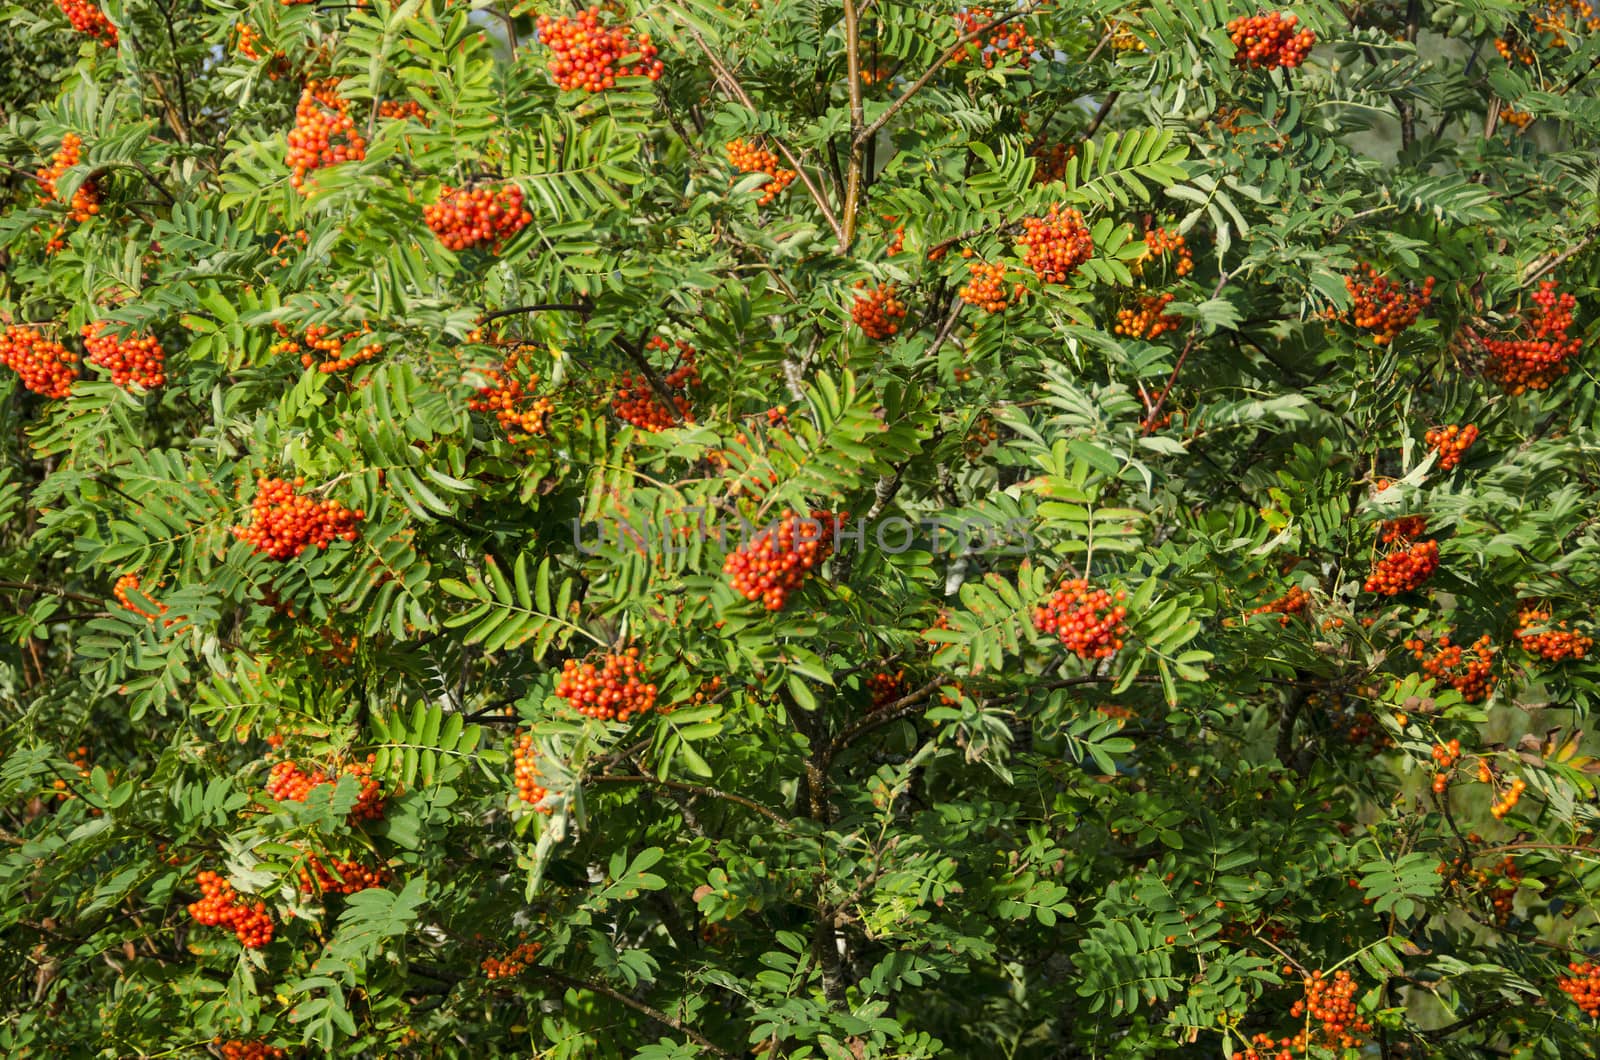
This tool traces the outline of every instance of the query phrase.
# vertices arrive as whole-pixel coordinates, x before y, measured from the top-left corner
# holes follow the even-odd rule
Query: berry
[[[877,710],[899,699],[904,692],[905,670],[901,669],[892,674],[885,671],[875,672],[867,678],[866,686],[871,698],[872,709]]]
[[[1557,986],[1570,996],[1579,1009],[1594,1019],[1600,1019],[1600,962],[1571,962],[1568,967],[1571,976],[1557,978]]]
[[[1570,630],[1566,621],[1553,624],[1550,610],[1536,605],[1525,605],[1519,608],[1517,629],[1514,635],[1523,649],[1550,662],[1558,662],[1569,658],[1580,659],[1585,657],[1594,643],[1592,638]]]
[[[633,34],[629,28],[604,26],[600,21],[601,7],[593,6],[573,17],[541,15],[536,20],[537,38],[552,51],[548,69],[557,86],[563,90],[582,89],[593,94],[614,87],[617,77],[646,77],[657,81],[663,73],[663,65],[657,57],[658,51],[647,34]],[[635,55],[639,61],[629,66],[617,66],[618,60]]]
[[[1546,280],[1532,297],[1535,305],[1527,320],[1529,338],[1482,340],[1489,357],[1484,373],[1497,382],[1510,394],[1519,395],[1528,390],[1545,390],[1570,370],[1569,360],[1580,352],[1583,343],[1579,336],[1569,336],[1567,332],[1574,322],[1575,298],[1570,294],[1558,294],[1556,282]]]
[[[1252,609],[1248,612],[1248,616],[1263,614],[1276,614],[1280,625],[1287,626],[1292,616],[1305,614],[1311,601],[1310,595],[1304,590],[1298,587],[1291,587],[1287,593],[1265,604]]]
[[[191,917],[200,924],[207,926],[225,926],[231,928],[242,945],[248,948],[262,949],[272,941],[274,925],[264,903],[259,901],[251,905],[238,896],[230,884],[214,872],[201,871],[196,880],[203,897],[187,907]]]
[[[1380,275],[1370,264],[1361,263],[1357,275],[1345,277],[1345,285],[1353,300],[1351,322],[1358,328],[1373,332],[1373,342],[1379,346],[1389,345],[1399,334],[1414,323],[1429,304],[1435,281],[1432,276],[1426,277],[1419,294]]]
[[[1184,236],[1175,230],[1169,231],[1164,227],[1146,228],[1143,239],[1145,251],[1133,266],[1133,271],[1142,274],[1148,261],[1163,259],[1170,255],[1176,257],[1173,266],[1175,276],[1182,278],[1193,272],[1194,264],[1192,253],[1186,245]]]
[[[118,40],[118,30],[101,10],[87,0],[56,0],[56,5],[67,18],[75,30],[98,40],[106,47],[116,47]]]
[[[412,119],[424,125],[429,124],[427,120],[427,113],[421,104],[413,100],[386,100],[379,101],[378,112],[379,118],[385,120],[399,120]]]
[[[81,161],[82,140],[77,134],[69,133],[64,136],[58,149],[53,155],[49,166],[37,170],[35,176],[40,186],[39,201],[46,204],[58,201],[57,182],[66,171]],[[68,220],[81,225],[99,213],[101,200],[98,185],[93,179],[87,179],[75,190],[68,206]],[[58,226],[45,248],[47,253],[55,253],[64,247],[65,228]]]
[[[1428,516],[1423,515],[1411,515],[1384,522],[1380,527],[1381,540],[1383,544],[1410,543],[1427,531]]]
[[[285,1051],[257,1040],[233,1040],[225,1041],[219,1038],[214,1040],[224,1060],[282,1060],[288,1055]]]
[[[1007,55],[1017,55],[1020,67],[1027,68],[1036,49],[1036,43],[1033,37],[1014,23],[993,26],[998,16],[993,8],[970,8],[956,14],[959,37],[977,34],[951,61],[981,60],[985,68],[992,68],[997,60]],[[993,27],[987,29],[987,40],[984,35],[985,27]]]
[[[473,411],[493,413],[511,444],[522,444],[545,433],[549,416],[555,409],[549,397],[535,397],[531,391],[539,384],[540,376],[530,372],[525,381],[514,376],[520,359],[519,352],[514,351],[504,360],[500,369],[485,369],[481,373],[490,384],[478,389],[476,397],[468,400],[468,408]]]
[[[392,877],[385,868],[368,868],[353,860],[343,860],[330,857],[326,863],[315,854],[309,854],[298,872],[301,892],[308,895],[321,894],[350,895],[366,889],[384,886]]]
[[[626,722],[632,715],[649,713],[656,706],[656,685],[641,680],[645,676],[638,647],[631,647],[620,653],[605,653],[597,666],[592,662],[567,659],[555,688],[555,696],[566,699],[579,714],[599,719]]]
[[[1162,312],[1176,297],[1170,293],[1150,296],[1140,296],[1137,308],[1122,309],[1117,311],[1117,322],[1113,329],[1114,333],[1134,338],[1152,340],[1169,331],[1177,330],[1181,323],[1181,317]]]
[[[896,286],[892,284],[877,285],[863,296],[858,295],[852,305],[851,314],[853,320],[870,339],[883,340],[891,338],[898,332],[899,322],[906,317],[906,307],[896,296]],[[858,290],[865,286],[865,280],[855,284]]]
[[[538,782],[543,779],[537,764],[537,753],[534,748],[532,733],[522,733],[513,746],[514,772],[514,781],[518,794],[522,801],[533,806],[537,812],[548,814],[553,813],[553,807],[544,804],[550,791]]]
[[[303,91],[296,109],[294,126],[287,135],[286,163],[292,171],[291,184],[303,194],[309,194],[304,187],[305,175],[311,171],[349,161],[360,161],[366,157],[366,143],[349,112],[349,103],[337,94],[337,79],[309,82]]]
[[[1391,596],[1415,589],[1428,580],[1439,568],[1439,552],[1437,542],[1430,540],[1416,543],[1408,548],[1390,553],[1376,562],[1364,585],[1365,592]]]
[[[1042,633],[1056,636],[1064,646],[1084,660],[1109,658],[1122,648],[1128,631],[1123,621],[1127,614],[1124,591],[1113,593],[1103,589],[1091,589],[1086,579],[1075,579],[1064,582],[1041,606],[1034,608],[1033,625]]]
[[[487,978],[491,980],[506,978],[519,974],[535,961],[542,949],[542,944],[523,942],[513,948],[504,958],[488,957],[481,962],[481,968]]]
[[[154,337],[136,335],[123,340],[110,333],[109,322],[85,324],[82,334],[89,362],[108,369],[115,384],[126,388],[131,384],[146,388],[159,387],[165,383],[163,347]]]
[[[612,402],[612,411],[622,420],[648,432],[654,433],[678,426],[680,421],[693,424],[694,420],[688,396],[671,393],[672,408],[668,407],[645,376],[625,373],[619,378]],[[676,344],[679,354],[677,365],[663,377],[663,384],[669,391],[686,390],[701,383],[694,347],[680,340]],[[666,340],[658,336],[647,343],[647,349],[665,352],[671,349]]]
[[[1043,283],[1062,284],[1093,252],[1093,240],[1080,212],[1075,209],[1062,209],[1057,205],[1052,205],[1047,216],[1023,219],[1024,233],[1017,240],[1023,260]]]
[[[17,372],[24,388],[48,398],[66,398],[79,374],[76,365],[78,358],[59,343],[47,339],[36,330],[25,326],[11,326],[0,337],[0,364]]]
[[[1426,641],[1419,637],[1407,640],[1404,645],[1422,665],[1423,672],[1430,678],[1448,683],[1469,703],[1483,702],[1494,689],[1497,680],[1492,674],[1494,651],[1491,638],[1486,634],[1476,640],[1468,649],[1452,644],[1449,635],[1439,637],[1436,650],[1429,656]]]
[[[1298,1018],[1306,1014],[1316,1022],[1325,1046],[1338,1049],[1358,1048],[1372,1029],[1371,1024],[1357,1014],[1354,998],[1358,986],[1348,971],[1339,971],[1330,979],[1326,979],[1320,970],[1311,973],[1304,981],[1305,997],[1291,1007],[1291,1016]]]
[[[168,611],[167,605],[158,602],[156,605],[159,611],[159,615],[146,612],[129,597],[129,590],[140,590],[141,579],[138,575],[130,573],[119,577],[114,586],[113,595],[124,608],[153,622]],[[169,628],[176,620],[169,619],[164,622]]]
[[[796,171],[782,167],[779,156],[773,151],[751,144],[742,139],[735,139],[724,144],[730,162],[739,173],[766,173],[770,180],[760,188],[761,194],[757,202],[758,206],[768,205],[789,186],[797,176]]]
[[[365,343],[351,353],[345,353],[347,346],[371,332],[370,326],[364,323],[359,331],[335,337],[331,326],[316,324],[307,326],[300,341],[295,340],[286,326],[280,322],[273,325],[283,341],[273,346],[270,352],[277,354],[298,354],[302,365],[307,368],[315,367],[324,374],[331,374],[370,360],[383,350],[382,343]]]
[[[808,520],[789,510],[785,510],[776,524],[764,530],[749,542],[728,556],[723,568],[734,589],[750,601],[761,601],[768,611],[777,611],[784,607],[789,594],[799,589],[809,573],[815,571],[832,552],[834,532],[839,518],[823,510],[813,510]]]
[[[532,221],[532,214],[524,206],[524,193],[517,184],[506,184],[495,187],[452,188],[446,185],[437,201],[423,209],[423,221],[435,233],[446,248],[458,252],[477,247],[487,246],[491,253],[499,253],[504,243]]]
[[[1008,300],[1004,279],[1005,267],[1001,264],[972,263],[968,266],[971,276],[967,284],[957,291],[963,301],[989,313],[997,313],[1006,309],[1010,302],[1021,298],[1026,291],[1020,283],[1015,285]]]
[[[336,779],[320,769],[308,774],[292,761],[280,761],[272,767],[264,790],[269,797],[277,801],[304,802],[316,787],[336,785]],[[340,774],[357,778],[360,788],[356,802],[350,813],[350,821],[376,820],[382,817],[385,804],[381,784],[370,776],[375,756],[369,755],[366,761],[345,763]]]
[[[1237,18],[1228,23],[1226,28],[1237,50],[1233,58],[1234,65],[1244,69],[1269,69],[1277,67],[1293,68],[1301,64],[1316,42],[1315,32],[1308,30],[1294,31],[1299,21],[1297,16],[1273,12]]]
[[[1471,446],[1478,436],[1478,428],[1474,425],[1469,424],[1463,427],[1452,424],[1441,428],[1430,429],[1425,436],[1426,444],[1440,453],[1439,468],[1448,471],[1459,465],[1462,453]]]
[[[335,500],[314,501],[296,492],[303,483],[302,478],[290,482],[280,478],[262,478],[258,480],[256,496],[252,504],[252,519],[249,527],[237,526],[231,529],[235,536],[252,544],[256,553],[265,553],[270,559],[283,560],[298,557],[310,545],[324,550],[335,538],[353,542],[359,534],[355,525],[365,517],[361,510],[351,511]]]

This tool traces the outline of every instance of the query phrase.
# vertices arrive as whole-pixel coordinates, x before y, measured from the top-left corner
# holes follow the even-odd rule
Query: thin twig
[[[587,782],[598,783],[637,784],[658,787],[718,799],[742,806],[755,812],[782,826],[786,831],[789,827],[789,820],[778,812],[754,800],[709,786],[670,780],[663,780],[643,775],[600,775],[587,778]]]

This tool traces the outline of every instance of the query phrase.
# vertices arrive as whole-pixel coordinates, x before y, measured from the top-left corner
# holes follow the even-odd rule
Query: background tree
[[[1592,606],[1600,589],[1594,334],[1600,16],[1568,1],[1305,5],[1284,13],[1193,3],[1024,3],[1000,10],[868,0],[556,8],[444,2],[59,3],[6,9],[4,169],[0,335],[0,689],[7,751],[0,772],[0,1044],[8,1056],[1129,1056],[1594,1056],[1599,999]]]

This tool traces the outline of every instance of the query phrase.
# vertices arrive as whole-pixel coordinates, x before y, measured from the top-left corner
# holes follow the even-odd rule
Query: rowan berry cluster
[[[1164,227],[1146,228],[1143,239],[1145,251],[1134,264],[1134,271],[1142,273],[1147,262],[1166,258],[1169,254],[1175,256],[1173,267],[1175,275],[1180,278],[1189,275],[1194,269],[1193,254],[1187,246],[1183,235],[1174,229],[1170,231]]]
[[[1532,45],[1536,41],[1552,49],[1564,48],[1569,45],[1568,33],[1594,32],[1600,29],[1600,17],[1589,0],[1548,0],[1540,8],[1529,4],[1525,12],[1529,21],[1526,31],[1519,30],[1513,36],[1498,38],[1495,43],[1496,50],[1507,63],[1532,65],[1539,59]]]
[[[1527,606],[1519,609],[1517,629],[1514,634],[1523,649],[1548,661],[1557,662],[1570,658],[1580,659],[1585,657],[1594,643],[1592,638],[1570,630],[1566,621],[1553,624],[1550,609],[1537,606]]]
[[[1519,395],[1529,390],[1545,390],[1570,370],[1569,360],[1581,351],[1582,337],[1567,335],[1574,322],[1575,299],[1570,293],[1558,293],[1556,282],[1546,280],[1533,296],[1534,306],[1528,318],[1529,337],[1522,339],[1487,339],[1482,342],[1490,358],[1484,371],[1511,395]]]
[[[1026,290],[1021,283],[1014,284],[1008,296],[1004,264],[972,263],[968,265],[970,276],[968,282],[959,289],[958,294],[964,302],[990,313],[999,313],[1006,309],[1013,301],[1020,300]]]
[[[1291,1007],[1291,1015],[1298,1018],[1306,1014],[1320,1025],[1319,1029],[1325,1045],[1331,1048],[1351,1049],[1359,1047],[1372,1029],[1371,1024],[1357,1013],[1354,998],[1358,988],[1350,973],[1340,970],[1330,980],[1319,970],[1313,972],[1304,980],[1305,998]]]
[[[1263,605],[1251,609],[1247,615],[1273,614],[1277,615],[1279,624],[1287,627],[1292,616],[1305,614],[1311,601],[1310,594],[1300,587],[1291,587],[1285,594]]]
[[[292,171],[291,184],[305,195],[304,184],[306,174],[314,170],[350,161],[360,161],[366,157],[366,143],[349,112],[349,103],[337,93],[337,79],[308,82],[297,105],[294,126],[287,135],[286,163]]]
[[[1568,965],[1570,976],[1557,978],[1558,988],[1568,994],[1579,1009],[1594,1019],[1600,1019],[1600,962],[1575,962]]]
[[[363,343],[352,352],[345,351],[371,332],[370,326],[363,323],[359,331],[336,336],[331,325],[308,325],[300,341],[295,341],[281,323],[273,326],[285,339],[273,347],[271,352],[278,354],[298,354],[302,365],[307,368],[315,367],[324,374],[331,374],[348,369],[370,360],[383,350],[383,344],[375,342]]]
[[[1272,12],[1233,19],[1226,28],[1237,50],[1232,61],[1236,66],[1246,69],[1294,68],[1302,63],[1316,42],[1315,33],[1309,29],[1296,31],[1299,16]]]
[[[1389,553],[1377,561],[1364,584],[1364,591],[1389,596],[1394,596],[1417,588],[1428,580],[1438,569],[1440,563],[1438,543],[1430,540],[1416,543],[1407,548]]]
[[[905,230],[903,225],[896,225],[892,230],[892,235],[885,248],[885,256],[894,257],[902,251],[904,244]],[[888,216],[887,221],[892,224],[896,218]]]
[[[778,611],[784,607],[789,595],[800,588],[809,574],[819,567],[832,552],[836,521],[835,514],[814,509],[808,518],[786,509],[775,525],[764,530],[749,542],[728,556],[722,568],[734,589],[750,601],[761,601],[768,611]]]
[[[1109,658],[1122,648],[1128,631],[1124,621],[1128,611],[1123,604],[1127,595],[1119,590],[1114,594],[1104,589],[1092,588],[1086,579],[1072,579],[1064,582],[1043,604],[1033,610],[1033,624],[1038,631],[1058,638],[1063,645],[1084,660]]]
[[[1080,212],[1070,208],[1064,210],[1053,204],[1047,216],[1023,219],[1024,232],[1017,240],[1024,261],[1043,283],[1063,284],[1093,253],[1093,240]]]
[[[69,395],[73,382],[78,378],[77,357],[58,342],[46,338],[34,328],[14,324],[0,336],[0,364],[18,373],[23,387],[47,398],[63,398]]]
[[[1266,1033],[1258,1033],[1252,1036],[1242,1056],[1244,1060],[1297,1060],[1306,1053],[1308,1045],[1307,1037],[1302,1031],[1294,1035],[1277,1039]]]
[[[269,56],[265,56],[261,33],[247,22],[238,22],[235,27],[235,51],[241,57],[252,62],[261,62],[265,57],[266,61],[265,71],[269,79],[276,81],[281,79],[290,73],[290,66],[284,51],[273,51]]]
[[[1410,543],[1426,532],[1428,520],[1427,515],[1410,515],[1383,522],[1380,529],[1381,540],[1383,544]]]
[[[1143,51],[1147,49],[1146,43],[1134,33],[1133,22],[1120,19],[1107,20],[1104,32],[1109,35],[1111,48],[1117,52]]]
[[[114,384],[125,387],[131,384],[146,388],[159,387],[165,383],[163,346],[152,336],[135,336],[121,340],[111,333],[109,322],[85,324],[82,334],[89,362],[109,370]]]
[[[202,898],[188,906],[188,912],[195,921],[206,926],[225,926],[233,930],[240,943],[247,948],[263,948],[272,942],[274,925],[264,903],[259,901],[252,905],[240,897],[226,880],[214,872],[203,871],[198,874],[196,881],[202,893]]]
[[[1431,750],[1431,754],[1436,764],[1436,773],[1432,783],[1432,790],[1437,794],[1442,794],[1448,786],[1448,773],[1461,757],[1461,745],[1459,739],[1453,739],[1446,744],[1437,744]]]
[[[273,764],[264,792],[276,801],[304,802],[317,787],[337,784],[337,778],[320,769],[307,774],[294,762],[286,760]],[[360,785],[356,803],[350,812],[350,821],[377,820],[383,816],[385,802],[381,784],[371,776],[375,756],[369,755],[366,761],[345,763],[340,775],[355,777]]]
[[[80,163],[82,154],[82,140],[76,133],[67,133],[52,156],[50,165],[37,170],[35,175],[40,187],[39,198],[42,203],[58,202],[57,181],[67,170]],[[68,205],[68,218],[75,223],[83,223],[99,213],[101,200],[98,186],[92,178],[80,183]]]
[[[537,812],[548,814],[554,809],[543,804],[549,794],[549,790],[540,783],[543,778],[537,763],[537,753],[534,748],[532,733],[522,733],[513,746],[514,772],[514,781],[518,794],[522,801],[533,806]]]
[[[901,668],[892,674],[886,671],[875,672],[867,678],[866,687],[871,697],[872,709],[876,710],[893,702],[901,696],[904,688],[905,670]]]
[[[514,351],[504,360],[500,369],[488,369],[481,372],[489,384],[478,389],[476,397],[468,400],[468,408],[473,411],[492,413],[512,444],[521,444],[543,435],[547,428],[548,418],[555,409],[549,397],[535,396],[531,391],[539,384],[540,376],[535,373],[529,374],[526,382],[515,376],[521,355]]]
[[[796,171],[782,167],[779,156],[771,150],[757,146],[741,138],[727,142],[724,146],[730,162],[739,173],[764,173],[770,178],[760,189],[759,206],[768,205],[790,185],[797,176]]]
[[[305,483],[302,477],[291,482],[280,478],[263,478],[258,480],[250,525],[231,528],[235,536],[252,544],[254,551],[275,560],[285,560],[297,557],[309,547],[324,549],[336,539],[354,541],[358,535],[357,525],[365,516],[364,510],[349,510],[335,500],[315,501],[296,492]]]
[[[1036,49],[1035,39],[1016,23],[996,24],[999,17],[993,8],[969,8],[956,14],[960,37],[973,37],[952,61],[981,60],[985,68],[992,68],[998,60],[1009,54],[1017,55],[1020,67],[1027,68]]]
[[[1419,637],[1408,639],[1404,645],[1422,665],[1423,672],[1430,678],[1447,683],[1462,695],[1467,703],[1482,703],[1494,689],[1497,680],[1492,674],[1494,650],[1490,636],[1484,633],[1468,648],[1453,644],[1448,634],[1438,638],[1436,650],[1430,655],[1426,641]]]
[[[218,1038],[213,1041],[224,1060],[283,1060],[287,1055],[284,1050],[264,1043],[258,1040],[233,1040],[225,1041]]]
[[[1477,439],[1479,432],[1477,427],[1471,424],[1460,426],[1452,424],[1441,428],[1433,428],[1426,432],[1425,441],[1428,446],[1440,453],[1439,468],[1448,471],[1459,465],[1462,455]]]
[[[645,680],[647,676],[638,647],[630,647],[619,653],[605,652],[598,664],[567,658],[553,694],[564,699],[580,714],[602,720],[628,721],[632,716],[647,714],[656,707],[657,686]]]
[[[644,375],[635,376],[631,373],[625,373],[619,378],[611,409],[619,419],[647,432],[654,433],[673,428],[683,423],[692,424],[694,420],[689,399],[682,395],[671,395],[671,408],[661,399]]]
[[[1356,327],[1373,332],[1373,342],[1380,346],[1389,345],[1400,333],[1413,324],[1430,303],[1435,280],[1432,276],[1426,277],[1419,293],[1382,276],[1368,263],[1360,263],[1356,275],[1345,277],[1345,285],[1353,300],[1351,320]]]
[[[657,57],[658,51],[648,34],[633,34],[629,28],[603,25],[600,20],[601,7],[593,6],[573,17],[540,15],[536,22],[537,38],[552,51],[547,67],[557,86],[563,90],[582,89],[593,94],[614,87],[618,77],[646,77],[657,81],[663,73],[663,64]],[[632,55],[638,60],[630,65],[619,65],[619,61]]]
[[[399,120],[410,119],[415,120],[424,125],[428,124],[425,110],[421,104],[414,100],[394,100],[386,99],[380,101],[378,107],[378,117],[383,120]]]
[[[86,0],[55,0],[56,5],[68,19],[74,29],[78,32],[99,40],[105,47],[115,47],[118,42],[118,30],[98,7]]]
[[[1502,108],[1500,112],[1500,120],[1510,127],[1519,130],[1525,129],[1533,120],[1532,112],[1518,111],[1508,106]]]
[[[81,779],[88,779],[91,774],[89,757],[90,749],[85,745],[80,745],[76,749],[68,751],[66,757],[69,763],[76,768]],[[66,801],[77,797],[69,789],[68,782],[63,777],[58,777],[51,782],[58,801]],[[99,816],[102,811],[92,810],[93,815]]]
[[[146,612],[129,597],[129,590],[139,590],[141,581],[139,575],[130,573],[119,577],[113,588],[113,595],[123,607],[151,621],[155,621],[161,615],[165,615],[168,610],[167,605],[158,602],[159,615]],[[175,620],[168,619],[165,624],[170,627]]]
[[[1077,156],[1077,146],[1073,144],[1055,143],[1038,145],[1029,152],[1036,162],[1032,183],[1036,185],[1044,185],[1061,181],[1065,178],[1068,162]]]
[[[886,340],[897,334],[900,322],[906,317],[906,307],[896,296],[896,284],[877,285],[864,295],[857,295],[851,309],[852,319],[868,337],[877,340]],[[860,281],[855,285],[858,290],[865,287],[865,281]]]
[[[524,205],[524,194],[520,186],[510,183],[492,187],[455,188],[446,186],[437,202],[423,208],[423,221],[447,249],[458,252],[486,245],[492,253],[498,253],[505,242],[534,220]]]
[[[542,945],[538,943],[521,942],[502,958],[488,957],[481,962],[481,968],[486,978],[492,980],[511,977],[519,974],[535,961],[542,950]]]
[[[1512,779],[1509,785],[1502,792],[1497,788],[1497,798],[1491,806],[1491,815],[1498,820],[1504,819],[1517,805],[1522,794],[1527,789],[1527,783],[1519,777]],[[1492,776],[1484,783],[1493,783]],[[1480,774],[1480,779],[1484,779],[1481,773],[1488,772],[1485,768]]]
[[[369,868],[356,861],[332,858],[325,862],[315,854],[308,854],[298,873],[301,892],[305,894],[327,894],[350,895],[366,889],[386,886],[392,875],[384,868]]]
[[[1165,307],[1176,298],[1171,292],[1157,295],[1140,296],[1136,307],[1117,310],[1117,322],[1113,329],[1115,334],[1136,338],[1152,340],[1167,332],[1176,330],[1181,324],[1181,318],[1174,314],[1164,313]]]

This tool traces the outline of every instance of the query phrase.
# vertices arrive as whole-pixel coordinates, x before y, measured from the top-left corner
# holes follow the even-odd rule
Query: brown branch
[[[506,308],[487,313],[479,318],[479,324],[485,324],[494,320],[515,315],[552,311],[573,312],[587,315],[591,308],[585,303],[540,303],[531,305]]]
[[[822,214],[841,246],[846,242],[844,229],[811,176],[791,149],[776,135],[768,134],[768,138],[778,149],[793,168]],[[754,102],[730,70],[712,50],[699,31],[691,28],[691,35],[711,65],[721,86],[753,113],[760,113]]]
[[[103,602],[100,598],[53,587],[24,582],[5,580],[0,580],[0,590],[10,590],[20,592],[33,592],[56,596],[78,602],[98,605]]]
[[[570,989],[598,993],[638,1012],[650,1019],[683,1035],[696,1045],[718,1057],[733,1060],[734,1054],[721,1048],[697,1031],[673,1017],[604,984],[576,978],[542,966],[534,966],[528,971],[541,977]]]
[[[754,800],[709,786],[669,780],[663,780],[643,775],[613,775],[589,776],[588,782],[601,783],[636,784],[658,787],[723,800],[749,809],[775,822],[786,830],[790,827],[788,819],[776,811]]]
[[[1200,323],[1198,318],[1191,327],[1188,337],[1171,374],[1165,386],[1155,401],[1154,407],[1144,421],[1142,434],[1150,434],[1155,428],[1156,420],[1177,380],[1189,354],[1195,345],[1200,333]],[[1221,274],[1211,295],[1211,299],[1217,298],[1229,279],[1229,274],[1224,270]]]
[[[1600,229],[1593,229],[1574,244],[1558,254],[1546,255],[1543,260],[1530,263],[1521,280],[1521,286],[1525,288],[1539,280],[1574,256],[1588,248],[1600,235]]]
[[[1088,140],[1096,133],[1108,115],[1110,111],[1121,95],[1119,90],[1108,93],[1089,125],[1080,135],[1080,140]]]
[[[855,237],[864,159],[863,149],[864,141],[859,137],[865,123],[860,64],[860,22],[855,0],[843,0],[843,16],[846,44],[850,130],[849,158],[844,191],[842,234],[839,249],[840,254],[847,252]]]

